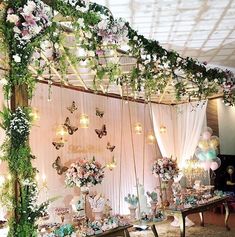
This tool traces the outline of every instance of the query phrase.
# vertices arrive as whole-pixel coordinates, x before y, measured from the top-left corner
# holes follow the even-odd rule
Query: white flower
[[[108,21],[105,19],[101,21],[98,23],[98,28],[102,30],[105,30],[106,29],[108,25]]]
[[[35,35],[39,34],[42,29],[42,27],[37,25],[35,25],[35,26],[31,28],[31,32]]]
[[[85,36],[89,39],[92,37],[92,33],[89,31],[90,32],[85,32]]]
[[[139,39],[137,38],[139,37],[135,36],[134,35],[133,40],[137,41]]]
[[[86,25],[84,23],[84,19],[83,18],[79,18],[77,21],[80,27],[84,27]]]
[[[29,1],[28,0],[27,5],[24,6],[23,11],[25,15],[29,15],[35,10],[36,6],[35,2],[33,1]]]
[[[16,26],[14,26],[13,29],[14,32],[20,34],[21,33],[20,29]]]
[[[94,57],[95,55],[94,51],[88,51],[88,56],[90,57]]]
[[[21,57],[17,54],[12,56],[14,57],[13,58],[16,63],[20,63],[21,61]]]
[[[8,14],[7,17],[7,21],[8,21],[15,24],[19,21],[19,16],[15,14]]]

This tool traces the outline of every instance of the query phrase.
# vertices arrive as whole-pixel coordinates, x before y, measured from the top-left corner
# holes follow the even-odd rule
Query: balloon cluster
[[[198,147],[196,148],[195,155],[200,161],[202,168],[206,171],[208,171],[210,169],[214,171],[215,170],[219,168],[221,164],[221,162],[220,158],[217,157],[219,142],[219,138],[216,136],[212,136],[213,131],[212,130],[211,128],[207,127],[203,132],[198,144]]]

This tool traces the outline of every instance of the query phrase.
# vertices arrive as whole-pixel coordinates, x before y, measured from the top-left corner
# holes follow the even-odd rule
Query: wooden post
[[[14,112],[19,106],[22,107],[27,107],[28,105],[28,100],[27,85],[25,84],[21,85],[16,85],[12,87],[12,94],[10,102],[12,112]],[[16,170],[14,174],[12,174],[13,183],[14,181],[13,188],[13,192],[15,201],[14,212],[14,213],[16,224],[16,226],[19,221],[19,216],[17,210],[19,206],[20,198],[20,184],[19,180],[18,173]]]

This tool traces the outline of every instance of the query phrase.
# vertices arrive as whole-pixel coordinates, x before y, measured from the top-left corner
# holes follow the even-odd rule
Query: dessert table
[[[229,226],[228,225],[229,212],[228,203],[228,197],[223,197],[215,199],[214,199],[203,204],[202,204],[188,208],[180,209],[174,210],[176,209],[164,209],[164,214],[167,216],[176,216],[179,218],[180,228],[180,235],[181,237],[185,237],[185,219],[189,214],[198,213],[199,213],[200,218],[201,222],[201,226],[204,226],[204,221],[203,212],[210,210],[218,206],[223,205],[224,205],[225,209],[225,226],[228,231],[230,230]]]

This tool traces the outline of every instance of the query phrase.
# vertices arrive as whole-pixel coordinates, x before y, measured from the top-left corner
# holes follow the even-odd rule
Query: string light
[[[83,128],[88,128],[89,126],[89,119],[88,115],[84,114],[83,113],[80,117],[80,127]]]
[[[156,139],[153,133],[151,132],[150,132],[147,137],[147,143],[151,145],[151,144],[155,144],[156,143]]]
[[[64,137],[68,136],[68,129],[65,127],[67,126],[61,125],[60,124],[56,130],[56,136],[64,138]]]
[[[143,134],[142,133],[142,127],[141,123],[137,122],[134,127],[134,130],[137,135]]]
[[[167,129],[166,126],[162,125],[160,127],[160,132],[161,134],[166,133]]]
[[[29,114],[32,119],[32,122],[35,123],[40,119],[39,112],[37,108],[33,107],[32,108],[30,114]]]
[[[112,161],[107,164],[106,165],[106,166],[111,172],[115,167],[116,169],[117,163],[116,165],[116,160],[114,159],[114,155],[112,158]]]

